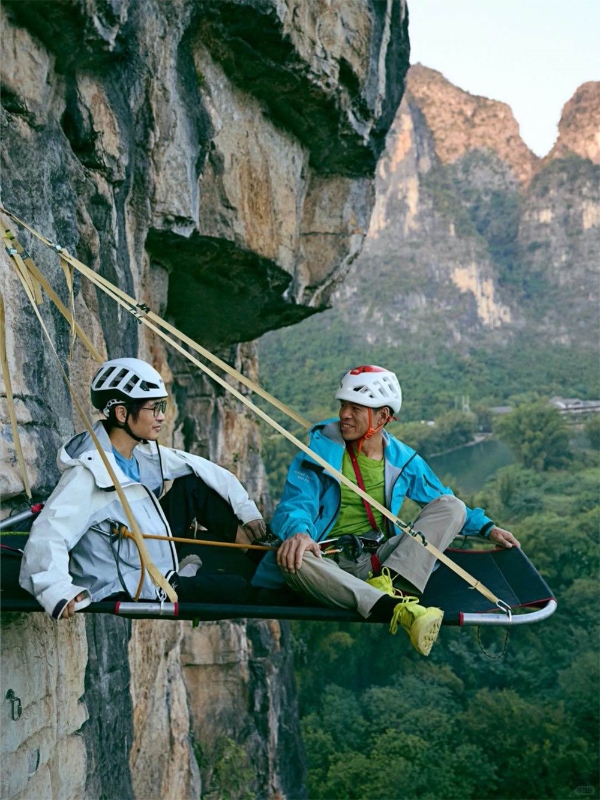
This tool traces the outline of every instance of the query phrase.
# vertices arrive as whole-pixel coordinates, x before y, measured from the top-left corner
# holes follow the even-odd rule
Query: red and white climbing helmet
[[[381,367],[373,365],[365,365],[354,368],[345,374],[335,395],[335,399],[346,401],[371,408],[377,408],[388,406],[394,414],[398,413],[402,404],[402,392],[398,379],[394,373]]]

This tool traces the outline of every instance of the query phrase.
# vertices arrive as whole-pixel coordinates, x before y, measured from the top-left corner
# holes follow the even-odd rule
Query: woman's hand
[[[85,597],[85,593],[80,593],[72,600],[66,605],[61,615],[60,619],[66,619],[74,617],[75,613],[75,606],[76,602],[82,601]]]

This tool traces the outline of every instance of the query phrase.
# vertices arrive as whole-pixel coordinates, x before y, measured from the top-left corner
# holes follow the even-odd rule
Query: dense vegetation
[[[309,764],[309,794],[311,800],[341,798],[440,798],[561,798],[598,795],[598,579],[598,451],[590,448],[599,434],[596,419],[588,425],[586,447],[570,454],[569,469],[556,469],[537,459],[535,469],[514,465],[500,471],[476,496],[463,498],[469,503],[483,506],[502,524],[513,530],[559,599],[559,610],[546,623],[512,629],[504,656],[504,631],[485,628],[479,641],[476,630],[445,628],[427,661],[412,651],[403,632],[392,638],[383,625],[293,624],[302,728]],[[545,410],[530,406],[526,410],[538,423]],[[547,426],[550,447],[556,433],[554,417]],[[509,422],[518,429],[518,416]]]
[[[285,329],[268,333],[260,341],[261,373],[266,388],[315,422],[337,412],[333,397],[340,378],[347,370],[358,364],[375,363],[397,371],[403,388],[404,396],[401,421],[430,420],[454,409],[458,398],[468,394],[472,406],[490,407],[511,402],[514,398],[531,399],[556,395],[586,398],[600,398],[600,388],[596,354],[592,351],[574,352],[571,347],[557,345],[549,348],[535,339],[522,335],[517,342],[493,348],[473,348],[467,356],[453,350],[429,349],[415,340],[406,339],[401,348],[366,342],[358,332],[347,328],[343,317],[333,309],[293,327],[293,334]]]

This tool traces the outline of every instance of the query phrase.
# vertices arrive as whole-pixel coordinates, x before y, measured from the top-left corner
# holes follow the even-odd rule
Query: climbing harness
[[[146,304],[140,303],[68,253],[63,247],[50,241],[6,209],[0,206],[0,211],[57,253],[62,261],[85,276],[121,306],[134,315],[138,322],[145,325],[292,443],[341,483],[349,488],[420,545],[428,549],[433,555],[491,602],[504,614],[510,614],[510,607],[480,582],[425,539],[422,533],[414,530],[412,526],[402,521],[289,432],[224,379],[195,357],[170,335],[174,336],[304,427],[309,428],[311,424],[246,377],[156,315]],[[150,560],[140,531],[127,500],[65,373],[37,306],[41,303],[41,287],[46,288],[47,283],[11,232],[7,231],[3,236],[9,244],[7,251],[15,265],[16,271],[53,351],[77,409],[101,456],[126,512],[129,524],[142,558],[142,572],[145,564],[151,579],[173,599],[173,590]],[[71,311],[56,305],[80,337],[80,330]],[[85,337],[84,344],[90,340]]]

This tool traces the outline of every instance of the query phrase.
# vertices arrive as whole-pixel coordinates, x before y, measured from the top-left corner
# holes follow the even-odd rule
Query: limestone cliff
[[[308,4],[291,0],[6,0],[2,6],[2,204],[248,375],[257,375],[255,338],[268,329],[296,321],[322,308],[362,247],[372,210],[374,169],[403,92],[408,53],[407,17],[403,0],[324,0]],[[19,721],[8,720],[9,703],[2,708],[3,798],[196,797],[200,791],[198,760],[211,792],[227,758],[214,746],[216,718],[222,747],[243,747],[251,757],[244,781],[258,797],[303,795],[303,761],[298,745],[289,647],[280,646],[289,634],[280,625],[228,623],[193,632],[181,624],[79,619],[63,628],[36,614],[3,620],[3,689],[13,688],[25,709]],[[173,396],[165,441],[207,456],[235,471],[263,507],[267,505],[258,426],[222,390],[198,374],[108,299],[76,276],[74,304],[77,319],[102,354],[145,356],[161,371]],[[36,498],[45,496],[56,482],[55,449],[81,425],[5,253],[1,255],[0,284],[6,305],[9,361],[27,467]],[[82,401],[96,363],[78,344],[69,360],[69,330],[48,301],[40,310]],[[24,502],[3,393],[0,399],[3,515]],[[65,303],[68,295],[57,257],[23,233],[20,238]]]
[[[374,265],[389,287],[388,299],[370,332],[371,338],[390,345],[397,340],[400,330],[423,339],[462,349],[483,329],[504,337],[503,326],[519,317],[518,309],[498,284],[492,241],[516,235],[513,207],[532,176],[536,158],[518,137],[518,126],[507,105],[469,94],[452,85],[439,73],[416,64],[409,72],[407,92],[388,137],[387,146],[378,168],[377,197],[366,248],[352,274],[359,281]],[[352,277],[339,291],[340,298],[348,297],[353,285]],[[363,321],[371,314],[371,304],[355,309]],[[507,208],[502,216],[492,206],[500,198]]]
[[[469,94],[453,86],[437,72],[418,65],[409,71],[406,95],[393,126],[379,168],[376,209],[373,215],[369,240],[353,274],[360,275],[366,263],[394,264],[399,291],[403,297],[399,305],[410,312],[411,321],[403,324],[411,331],[424,316],[414,309],[422,306],[430,324],[432,308],[452,308],[452,315],[434,314],[433,329],[445,339],[468,347],[490,332],[489,343],[510,341],[516,332],[537,330],[550,340],[594,347],[592,331],[597,323],[597,270],[600,197],[598,189],[598,140],[600,136],[600,83],[585,83],[565,106],[556,145],[546,160],[535,157],[520,138],[516,121],[507,105]],[[387,335],[388,340],[398,332],[392,328]],[[438,326],[445,319],[445,334]],[[342,292],[351,290],[348,282]]]
[[[509,105],[485,97],[473,95],[453,85],[439,72],[418,64],[411,67],[407,82],[408,93],[422,114],[426,125],[432,136],[435,153],[442,164],[453,164],[470,151],[481,149],[493,151],[500,159],[508,164],[520,182],[527,183],[531,178],[538,159],[527,147],[520,136],[518,126]]]
[[[588,159],[596,165],[600,164],[600,82],[588,82],[579,87],[571,99],[567,102],[563,108],[558,130],[559,134],[557,141],[548,156],[549,160],[576,155],[583,159]]]

